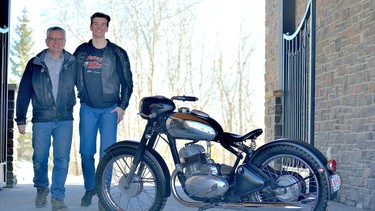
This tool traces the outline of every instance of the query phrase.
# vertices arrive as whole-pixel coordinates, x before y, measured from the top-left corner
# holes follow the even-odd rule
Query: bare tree
[[[140,139],[145,122],[137,115],[138,109],[138,103],[144,96],[157,95],[163,95],[168,96],[180,94],[194,95],[200,98],[199,102],[194,103],[194,108],[204,111],[208,110],[223,123],[223,128],[227,131],[238,133],[247,132],[249,123],[252,117],[251,100],[252,91],[251,80],[252,69],[248,59],[252,57],[254,38],[251,33],[240,28],[238,32],[232,32],[238,36],[231,39],[238,40],[236,52],[227,52],[227,47],[217,34],[213,36],[205,33],[203,37],[195,37],[197,24],[196,17],[201,1],[195,0],[182,1],[168,0],[130,0],[126,1],[118,0],[111,0],[104,2],[68,1],[59,1],[55,0],[53,13],[62,14],[58,16],[53,15],[68,31],[74,41],[77,45],[90,39],[89,20],[93,9],[107,13],[112,17],[108,35],[110,40],[123,47],[129,54],[133,74],[134,90],[129,106],[125,114],[125,120],[119,125],[118,140],[129,139]],[[226,160],[232,159],[223,149],[218,155]],[[242,28],[248,28],[249,17],[245,16],[243,20]],[[213,48],[206,45],[217,41],[217,45]],[[166,153],[164,148],[161,152]]]

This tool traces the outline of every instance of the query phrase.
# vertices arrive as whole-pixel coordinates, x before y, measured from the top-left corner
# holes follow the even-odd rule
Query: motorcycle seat
[[[256,129],[244,135],[237,134],[226,132],[223,133],[221,137],[221,140],[225,142],[242,142],[248,139],[255,139],[260,136],[263,132],[263,130],[261,129]]]

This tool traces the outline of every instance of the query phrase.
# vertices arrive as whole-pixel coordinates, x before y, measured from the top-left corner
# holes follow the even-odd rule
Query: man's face
[[[65,47],[66,41],[64,37],[63,32],[59,31],[51,31],[48,37],[45,41],[47,46],[48,46],[50,52],[54,54],[56,54],[61,53],[64,47]]]
[[[92,32],[94,37],[100,38],[105,36],[105,34],[108,30],[107,21],[107,19],[99,17],[95,17],[92,22],[91,27],[90,25],[90,29]]]

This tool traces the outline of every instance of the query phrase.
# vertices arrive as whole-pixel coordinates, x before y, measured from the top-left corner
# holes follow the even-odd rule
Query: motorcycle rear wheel
[[[133,163],[134,156],[137,150],[133,148],[118,148],[104,155],[101,159],[98,166],[96,174],[96,185],[99,199],[103,207],[107,210],[123,210],[130,211],[151,210],[153,211],[162,210],[166,204],[167,198],[163,192],[163,187],[165,187],[164,175],[161,170],[160,166],[155,158],[150,156],[146,153],[143,157],[141,162],[135,174],[129,187],[125,189],[125,182],[127,178],[127,175]]]
[[[258,156],[254,158],[252,163],[255,165],[271,178],[274,180],[277,185],[286,187],[285,189],[281,188],[276,188],[272,191],[266,190],[257,191],[255,194],[255,198],[260,202],[286,202],[300,206],[307,210],[321,211],[326,210],[328,199],[328,182],[325,176],[319,173],[318,174],[319,165],[317,161],[307,152],[297,147],[284,145],[279,145],[270,147]]]

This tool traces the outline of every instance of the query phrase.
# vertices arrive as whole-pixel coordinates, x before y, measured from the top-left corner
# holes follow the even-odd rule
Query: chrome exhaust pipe
[[[291,210],[289,209],[297,210],[301,210],[304,208],[293,204],[285,203],[270,203],[252,202],[247,202],[245,203],[224,203],[221,205],[217,205],[217,207],[226,208],[236,209],[237,208],[273,208],[286,209]]]
[[[221,202],[213,204],[209,203],[193,201],[187,201],[182,198],[178,192],[175,184],[177,176],[177,174],[182,172],[182,168],[180,165],[176,165],[176,169],[174,170],[172,174],[170,183],[172,191],[172,194],[176,200],[176,201],[185,206],[192,207],[196,207],[203,208],[207,209],[212,208],[235,209],[246,208],[279,208],[301,210],[304,208],[302,207],[288,203],[265,203],[257,202],[235,203],[225,203]]]

